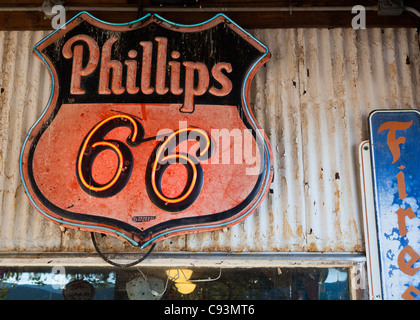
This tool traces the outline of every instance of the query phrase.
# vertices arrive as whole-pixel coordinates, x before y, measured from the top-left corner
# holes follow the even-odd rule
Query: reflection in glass
[[[86,268],[67,267],[62,269],[46,268],[0,268],[0,299],[13,300],[121,300],[272,300],[349,300],[349,291],[348,270],[344,268],[212,268],[172,268],[158,267],[114,268],[110,267]]]

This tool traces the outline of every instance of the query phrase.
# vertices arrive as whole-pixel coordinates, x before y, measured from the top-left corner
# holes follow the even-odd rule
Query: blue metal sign
[[[381,110],[372,112],[369,118],[371,153],[377,229],[378,235],[378,243],[383,299],[390,300],[420,300],[420,145],[420,112],[416,110]]]

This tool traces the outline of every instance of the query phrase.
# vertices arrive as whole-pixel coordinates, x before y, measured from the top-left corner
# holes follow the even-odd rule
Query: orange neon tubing
[[[188,161],[191,165],[193,169],[193,179],[191,184],[188,190],[183,196],[179,198],[173,199],[168,198],[161,194],[157,188],[155,180],[155,166],[153,171],[152,172],[152,185],[153,189],[158,197],[162,200],[169,203],[177,203],[182,201],[188,197],[191,193],[195,185],[197,178],[197,170],[194,163],[193,164],[192,160],[185,156],[181,155],[171,155],[162,159],[162,160],[166,159],[175,158],[182,158]]]
[[[186,129],[181,129],[171,134],[166,141],[162,144],[157,153],[156,158],[153,165],[152,172],[152,186],[155,193],[160,199],[168,203],[177,203],[182,201],[188,197],[192,192],[196,182],[197,178],[197,170],[195,165],[193,161],[187,157],[183,155],[171,155],[164,157],[160,160],[160,156],[166,145],[170,140],[179,133],[185,131],[198,131],[202,133],[206,138],[206,146],[202,152],[199,153],[201,157],[208,149],[210,145],[210,141],[207,134],[204,130],[193,128],[184,128]],[[184,159],[189,162],[193,170],[193,177],[192,182],[187,192],[181,197],[174,199],[168,198],[161,194],[157,188],[155,180],[155,174],[157,166],[159,160],[163,161],[177,157]]]
[[[133,124],[134,130],[133,135],[131,139],[134,142],[138,133],[137,123],[130,117],[126,115],[116,115],[108,118],[102,121],[97,125],[94,128],[89,134],[85,141],[81,150],[78,161],[78,171],[79,177],[83,185],[87,188],[93,191],[103,191],[111,187],[115,184],[119,177],[121,173],[123,166],[123,156],[120,150],[113,144],[105,141],[93,143],[92,147],[95,147],[99,145],[105,145],[111,147],[117,154],[119,161],[119,166],[117,172],[114,177],[110,182],[105,185],[101,187],[95,187],[88,184],[85,180],[83,176],[81,168],[82,166],[82,158],[89,141],[93,135],[102,125],[111,120],[118,118],[124,118],[129,120]]]

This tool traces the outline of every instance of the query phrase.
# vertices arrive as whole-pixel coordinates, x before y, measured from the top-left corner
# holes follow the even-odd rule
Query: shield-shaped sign
[[[22,149],[20,166],[24,188],[33,205],[47,218],[66,227],[114,235],[136,246],[144,247],[173,235],[225,228],[237,223],[255,210],[267,194],[273,177],[271,150],[267,138],[256,121],[250,108],[248,98],[251,81],[257,69],[269,59],[269,51],[264,45],[222,14],[200,24],[192,25],[181,25],[170,22],[157,15],[148,15],[134,22],[123,24],[111,24],[96,19],[86,12],[82,12],[36,45],[35,52],[49,70],[52,81],[52,93],[46,108],[28,134]]]

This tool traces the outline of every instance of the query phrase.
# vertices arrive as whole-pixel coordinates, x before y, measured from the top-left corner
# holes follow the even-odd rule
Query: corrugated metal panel
[[[339,29],[303,29],[255,30],[250,32],[267,45],[272,52],[272,58],[256,75],[252,89],[252,103],[258,120],[271,140],[274,155],[275,177],[272,192],[257,211],[243,222],[223,231],[195,234],[168,239],[158,245],[155,251],[222,251],[245,252],[310,251],[359,252],[364,250],[358,167],[358,144],[368,138],[367,117],[372,110],[379,108],[416,108],[419,102],[420,57],[418,35],[415,29],[380,29],[356,30]],[[27,132],[45,106],[49,96],[50,78],[41,63],[32,56],[32,47],[45,36],[45,32],[0,32],[0,123],[0,252],[17,251],[21,252],[92,251],[89,233],[71,230],[62,233],[58,226],[47,221],[31,207],[22,189],[18,167],[20,149]],[[107,240],[108,248],[123,249],[119,241]]]
[[[0,79],[0,113],[1,124],[0,139],[1,143],[0,156],[0,251],[41,251],[45,249],[53,251],[58,250],[61,241],[59,228],[49,223],[32,208],[23,191],[19,173],[19,156],[22,145],[29,128],[34,122],[45,106],[50,93],[50,82],[48,74],[43,66],[34,60],[32,54],[33,44],[43,38],[47,33],[43,32],[0,32],[0,68],[1,72]]]

